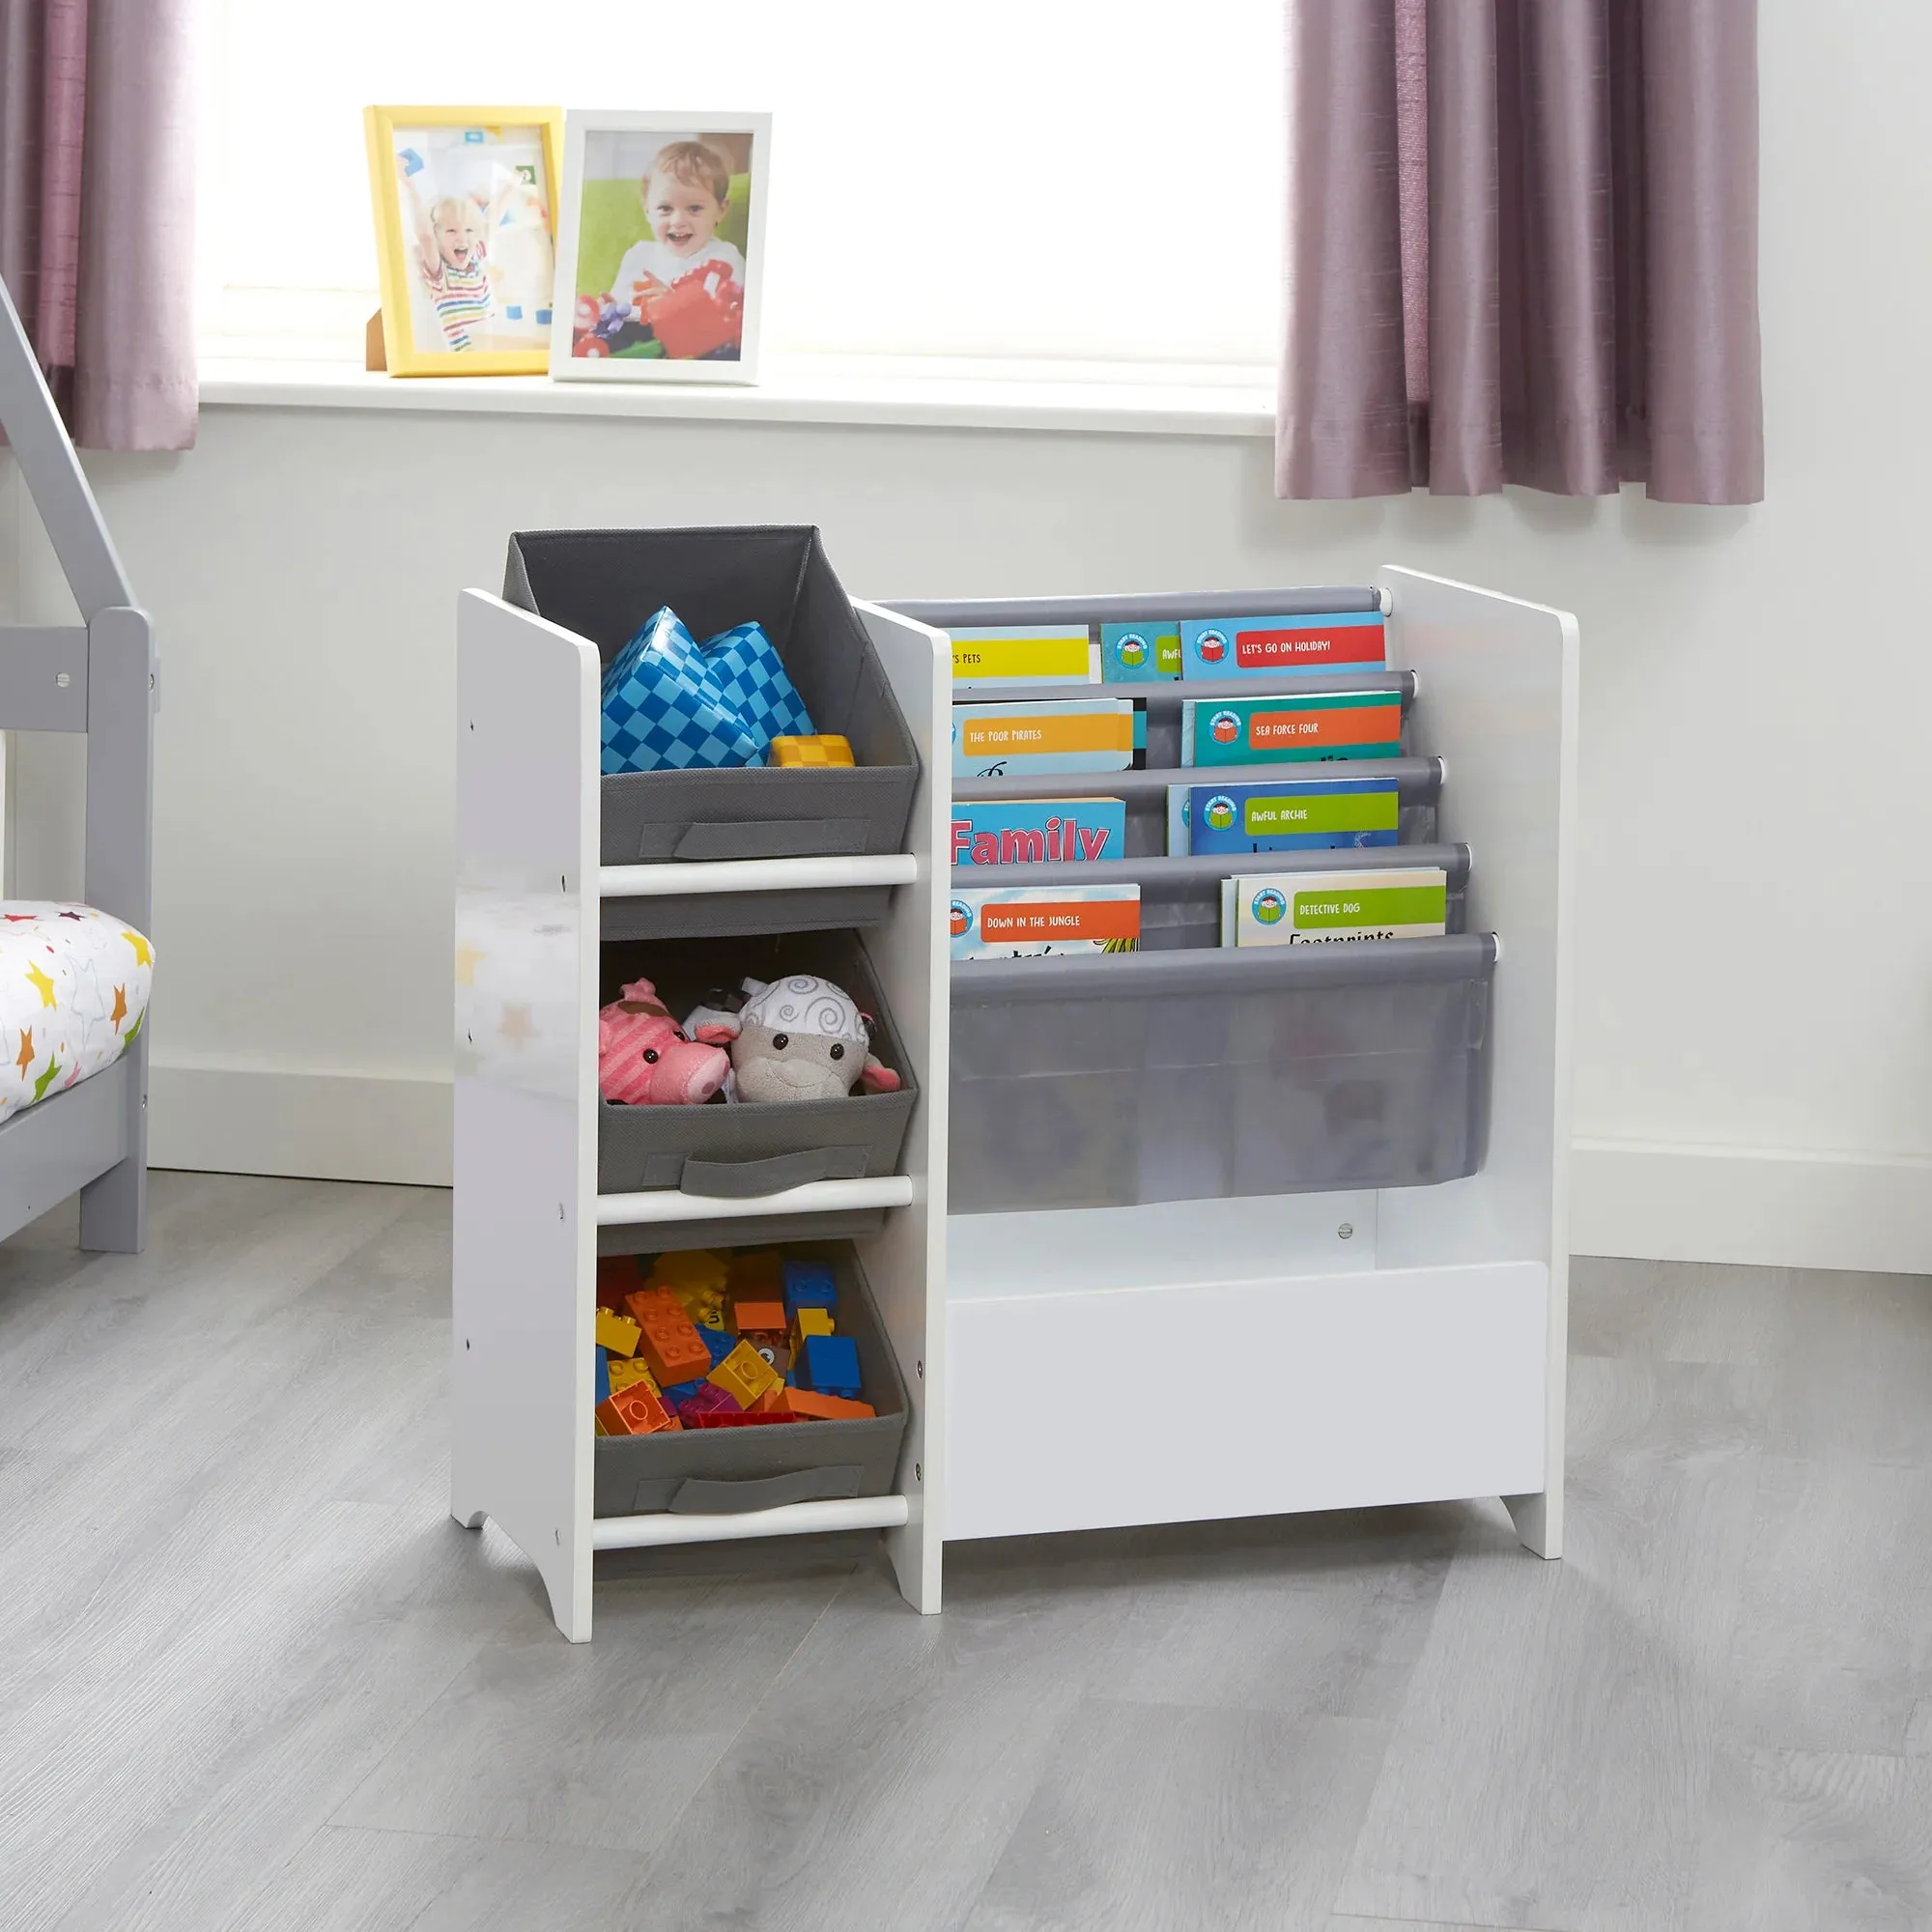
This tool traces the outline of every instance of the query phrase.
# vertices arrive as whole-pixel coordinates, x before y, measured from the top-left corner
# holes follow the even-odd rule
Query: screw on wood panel
[[[558,1215],[560,1220],[565,1219],[565,1209],[563,1204],[559,1204],[558,1208]]]
[[[923,1464],[916,1463],[915,1467],[915,1475],[916,1481],[923,1481]]]
[[[1344,1240],[1351,1238],[1354,1231],[1351,1223],[1344,1222],[1338,1227],[1338,1237]]]
[[[556,1545],[560,1548],[560,1529],[556,1529],[554,1533]]]
[[[471,1343],[469,1339],[466,1337],[465,1346],[467,1351],[471,1349]]]
[[[923,1380],[923,1364],[922,1359],[916,1362],[916,1376]]]

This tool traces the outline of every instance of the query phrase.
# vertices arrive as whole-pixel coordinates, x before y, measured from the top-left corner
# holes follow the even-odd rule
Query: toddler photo
[[[718,380],[747,380],[748,320],[753,296],[757,130],[750,125],[734,130],[594,125],[578,131],[574,116],[571,156],[581,155],[580,171],[569,176],[577,221],[566,242],[566,275],[574,306],[568,321],[566,367],[557,366],[562,330],[554,338],[553,374],[669,374],[663,364],[707,365]],[[585,368],[596,363],[636,365],[622,370]]]

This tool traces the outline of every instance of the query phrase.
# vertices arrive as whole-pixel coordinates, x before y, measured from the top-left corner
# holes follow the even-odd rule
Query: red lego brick
[[[705,1429],[788,1423],[797,1420],[789,1412],[775,1410],[703,1410],[686,1413],[686,1426],[695,1429]]]
[[[638,1256],[613,1256],[598,1258],[595,1298],[598,1306],[616,1312],[624,1308],[626,1295],[638,1287],[640,1279]]]

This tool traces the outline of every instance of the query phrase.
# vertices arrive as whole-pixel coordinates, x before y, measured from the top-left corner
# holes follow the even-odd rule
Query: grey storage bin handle
[[[679,1185],[685,1193],[716,1198],[741,1199],[773,1194],[820,1180],[862,1178],[866,1174],[867,1151],[865,1147],[828,1147],[803,1150],[747,1161],[724,1161],[689,1157],[684,1160]]]
[[[688,1477],[671,1493],[667,1509],[673,1514],[740,1514],[803,1502],[852,1498],[859,1495],[863,1472],[856,1465],[832,1465],[761,1478],[732,1479]]]
[[[775,819],[759,821],[695,822],[688,824],[670,846],[671,856],[677,861],[699,862],[806,856],[841,856],[861,854],[867,849],[867,822],[863,816],[812,819]],[[666,828],[652,827],[644,843],[652,847]],[[656,850],[640,850],[639,858],[658,857]]]

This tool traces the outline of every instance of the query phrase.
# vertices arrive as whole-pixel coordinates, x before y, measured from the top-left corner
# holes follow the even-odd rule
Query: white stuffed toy
[[[861,1083],[868,1094],[895,1092],[900,1078],[870,1054],[867,1023],[848,995],[834,983],[816,976],[793,975],[772,982],[746,980],[747,1000],[736,1014],[718,1014],[700,1036],[730,1036],[735,1099],[747,1103],[844,1098]]]

